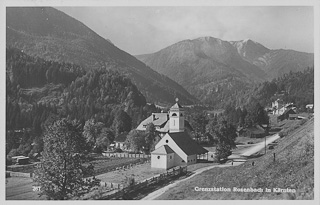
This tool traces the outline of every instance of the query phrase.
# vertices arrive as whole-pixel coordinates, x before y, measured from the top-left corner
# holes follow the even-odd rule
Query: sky
[[[291,49],[299,51],[313,53],[314,51],[314,30],[313,7],[299,6],[249,6],[217,7],[213,6],[199,7],[192,6],[186,7],[137,7],[112,7],[54,7],[75,18],[83,23],[101,36],[112,41],[119,48],[133,55],[152,53],[183,40],[209,36],[228,41],[244,40],[248,38],[260,43],[266,47],[272,49]]]

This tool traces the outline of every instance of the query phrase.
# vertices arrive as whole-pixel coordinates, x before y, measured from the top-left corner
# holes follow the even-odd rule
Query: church
[[[154,123],[156,129],[161,135],[161,140],[156,144],[155,149],[151,154],[151,167],[156,168],[169,169],[176,166],[187,165],[193,164],[197,162],[197,155],[206,154],[208,151],[196,143],[185,131],[185,127],[184,108],[178,103],[178,99],[176,99],[176,103],[171,107],[168,113],[154,113],[148,118],[140,123],[140,125],[136,128],[139,130],[145,130],[146,126],[150,123]]]

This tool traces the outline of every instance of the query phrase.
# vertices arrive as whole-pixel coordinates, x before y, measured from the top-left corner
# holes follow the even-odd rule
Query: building
[[[208,151],[196,143],[185,131],[184,108],[178,103],[178,99],[176,99],[176,103],[172,106],[167,114],[168,118],[167,122],[161,121],[162,123],[166,123],[168,127],[167,133],[164,134],[160,141],[156,144],[155,149],[151,154],[151,167],[156,168],[169,169],[176,166],[187,165],[193,164],[197,162],[197,155],[206,154]]]
[[[298,114],[289,114],[289,120],[294,120],[298,119],[299,115],[298,117]]]
[[[282,100],[278,99],[276,101],[272,102],[272,106],[271,106],[273,110],[273,114],[276,115],[276,114],[280,114],[280,112],[282,112],[281,108],[282,108],[284,104]]]
[[[184,127],[182,128],[187,129],[190,131],[194,131],[193,130],[188,121],[184,119],[184,111],[179,112],[180,116],[177,116],[177,111],[175,114],[174,110],[180,109],[178,107],[174,108],[175,107],[171,107],[171,116],[169,116],[169,113],[162,113],[164,112],[158,113],[153,113],[147,118],[140,123],[136,129],[142,131],[146,131],[147,126],[151,123],[153,123],[155,127],[157,132],[161,138],[168,132],[180,131],[182,130],[178,128]],[[178,124],[178,119],[180,118],[183,117],[184,121],[180,120],[179,123],[180,123],[179,127],[175,128],[174,129],[176,121]],[[171,131],[169,130],[170,124],[171,122]],[[175,106],[182,106],[176,103],[177,105]]]
[[[287,119],[289,119],[289,115],[292,114],[297,114],[293,109],[289,109],[287,110],[281,115],[276,118],[281,121]]]
[[[307,104],[306,107],[307,110],[313,110],[314,104]]]
[[[122,132],[124,133],[119,133],[121,134],[117,135],[114,141],[114,149],[116,149],[127,150],[125,145],[124,144],[124,143],[126,140],[128,133],[126,132]]]
[[[260,138],[265,137],[267,133],[265,129],[262,127],[258,125],[248,128],[245,128],[247,129],[243,132],[243,136],[249,137],[252,138]]]
[[[29,162],[29,157],[21,156],[14,156],[13,158],[12,156],[12,161],[16,163],[16,164],[23,165],[30,163]]]

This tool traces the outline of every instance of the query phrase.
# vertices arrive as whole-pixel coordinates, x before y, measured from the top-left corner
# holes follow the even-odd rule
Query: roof
[[[152,154],[167,154],[174,153],[174,152],[168,145],[164,145],[160,147],[152,152]]]
[[[290,109],[288,110],[287,110],[281,115],[292,114],[296,114],[296,112],[294,110]]]
[[[128,132],[127,134],[127,132],[124,132],[116,136],[115,140],[113,141],[116,142],[125,142],[125,141],[127,137]]]
[[[145,130],[147,125],[151,123],[153,123],[156,127],[157,131],[161,131],[158,129],[164,128],[166,126],[168,119],[168,114],[166,113],[152,113],[152,115],[147,118],[140,123],[137,128],[137,130]]]
[[[168,134],[180,148],[184,153],[188,155],[201,154],[207,153],[208,151],[198,144],[193,140],[191,138],[187,133],[183,132],[179,132],[175,133],[168,133]]]
[[[256,127],[251,127],[246,129],[249,130],[251,133],[256,134],[263,134],[266,132],[263,130],[264,129],[258,126],[254,126]]]
[[[177,101],[170,109],[170,110],[173,109],[178,109],[183,108]]]
[[[12,159],[29,159],[29,157],[21,156],[16,156],[12,157]]]

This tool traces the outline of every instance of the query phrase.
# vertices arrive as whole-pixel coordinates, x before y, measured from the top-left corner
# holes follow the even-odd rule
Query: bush
[[[121,150],[123,149],[118,148],[117,149],[116,147],[115,152],[120,153],[124,152]]]
[[[282,138],[286,136],[287,134],[288,133],[282,131],[280,132],[279,133],[280,138]]]
[[[128,186],[133,186],[135,184],[135,180],[133,176],[127,177],[126,175],[125,185]]]

